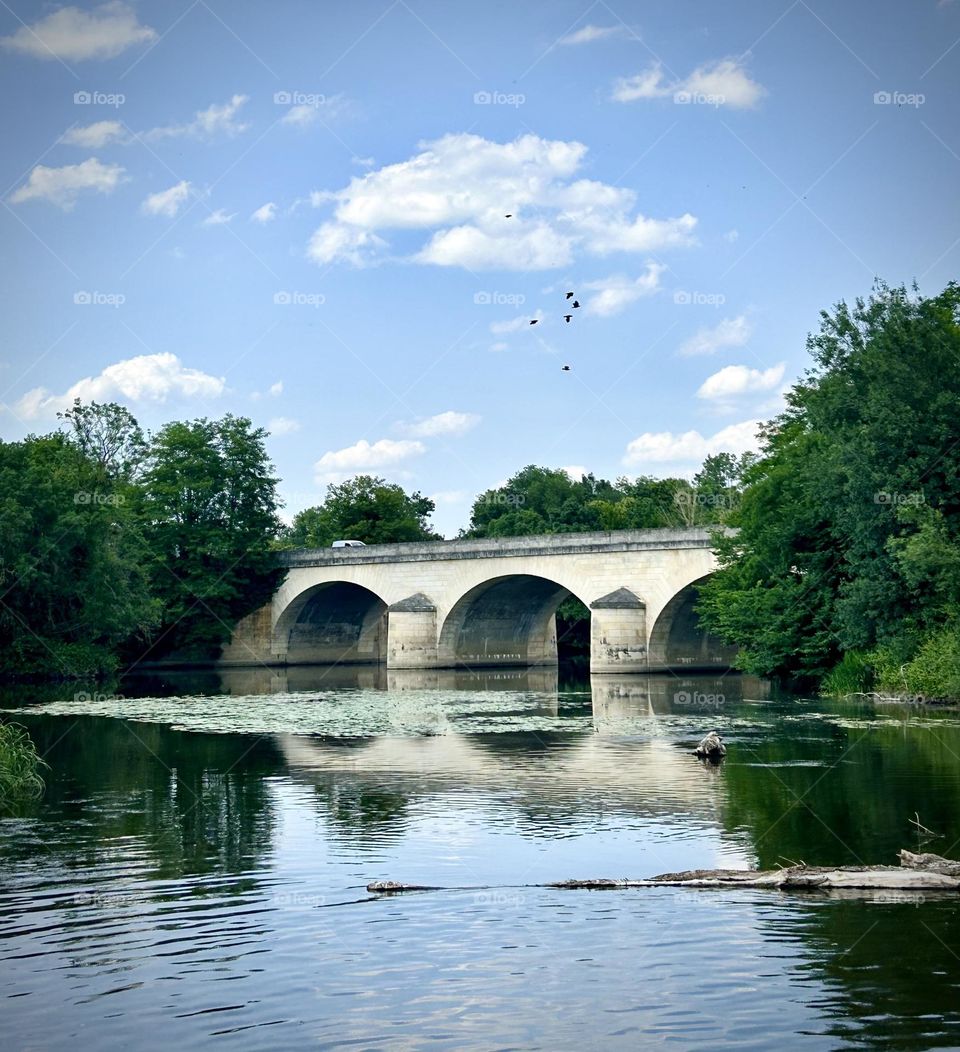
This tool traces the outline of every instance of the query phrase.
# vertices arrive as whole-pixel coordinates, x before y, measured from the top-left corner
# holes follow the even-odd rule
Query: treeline
[[[98,675],[143,658],[176,655],[201,660],[215,655],[239,618],[269,599],[280,576],[271,544],[281,527],[277,514],[276,480],[264,447],[265,432],[237,416],[170,423],[154,435],[145,436],[133,416],[118,404],[76,404],[62,416],[63,430],[0,445],[0,671],[54,678]]]
[[[762,455],[745,471],[741,498],[729,521],[740,533],[717,541],[723,568],[702,589],[700,612],[710,630],[739,645],[741,667],[761,675],[814,679],[839,692],[869,690],[960,698],[960,287],[952,283],[938,296],[927,298],[905,288],[877,287],[869,299],[822,313],[820,330],[807,341],[813,365],[787,396],[788,409],[765,427]]]
[[[679,478],[619,478],[615,483],[587,474],[576,480],[563,470],[527,465],[502,485],[479,494],[472,506],[469,525],[459,536],[470,538],[523,536],[533,534],[708,525],[724,522],[738,504],[742,475],[754,458],[723,453],[708,457],[692,481]],[[327,547],[336,539],[348,538],[371,543],[439,540],[428,521],[435,503],[418,492],[408,496],[402,488],[377,477],[361,476],[329,488],[324,503],[299,512],[279,542],[285,547]]]

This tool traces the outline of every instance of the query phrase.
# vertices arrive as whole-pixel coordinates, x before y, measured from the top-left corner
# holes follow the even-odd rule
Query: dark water
[[[757,680],[563,679],[547,674],[393,676],[301,670],[145,680],[74,697],[74,688],[22,688],[0,699],[31,732],[51,766],[45,798],[0,819],[0,1044],[5,1049],[251,1048],[440,1049],[800,1048],[960,1046],[960,903],[954,898],[877,894],[866,898],[740,890],[640,889],[597,893],[527,887],[571,876],[647,876],[684,867],[893,862],[900,846],[960,854],[960,714],[774,696]],[[704,767],[689,754],[693,742],[716,725],[731,750],[722,768]],[[375,878],[437,884],[453,889],[377,899],[363,890]],[[939,835],[920,843],[911,817]]]

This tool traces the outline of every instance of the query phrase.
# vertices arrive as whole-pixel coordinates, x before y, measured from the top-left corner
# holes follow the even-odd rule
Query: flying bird
[[[568,300],[574,297],[574,292],[570,291],[569,291],[565,293],[565,298]]]
[[[570,322],[572,318],[572,314],[567,314],[563,316],[566,323]]]
[[[504,218],[512,218],[513,216],[513,214],[505,214]]]
[[[560,367],[562,371],[571,371],[571,367],[568,365],[564,365]]]
[[[579,308],[580,304],[578,300],[574,300],[572,304],[573,309],[574,308]]]
[[[537,324],[539,319],[532,319],[534,320],[530,320],[529,324],[532,326]]]

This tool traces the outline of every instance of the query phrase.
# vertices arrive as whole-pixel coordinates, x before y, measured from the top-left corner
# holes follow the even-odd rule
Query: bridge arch
[[[699,587],[711,577],[709,572],[681,588],[664,606],[651,628],[648,649],[648,663],[651,671],[676,668],[713,669],[731,665],[736,653],[736,647],[727,645],[704,629],[694,608],[699,598]]]
[[[383,598],[369,588],[350,581],[333,580],[313,585],[297,595],[282,611],[273,630],[273,652],[290,664],[351,664],[380,662],[386,659],[387,629],[387,605]]]
[[[439,630],[438,645],[438,665],[447,667],[466,666],[470,667],[552,665],[557,663],[556,610],[566,598],[573,596],[583,602],[583,598],[570,588],[551,579],[533,574],[517,573],[493,577],[470,588],[452,604]]]

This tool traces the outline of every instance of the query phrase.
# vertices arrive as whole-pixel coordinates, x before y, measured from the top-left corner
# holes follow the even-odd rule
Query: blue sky
[[[370,471],[436,498],[435,525],[449,535],[466,522],[471,498],[530,462],[603,476],[689,474],[708,452],[752,448],[756,423],[777,411],[783,389],[806,368],[805,339],[824,307],[868,292],[875,276],[933,293],[956,276],[960,239],[960,2],[850,2],[500,3],[473,5],[405,0],[335,4],[196,0],[62,6],[10,1],[0,8],[4,137],[0,434],[7,440],[47,430],[74,396],[124,402],[149,429],[170,419],[241,412],[267,427],[288,515],[323,498],[326,483]]]

